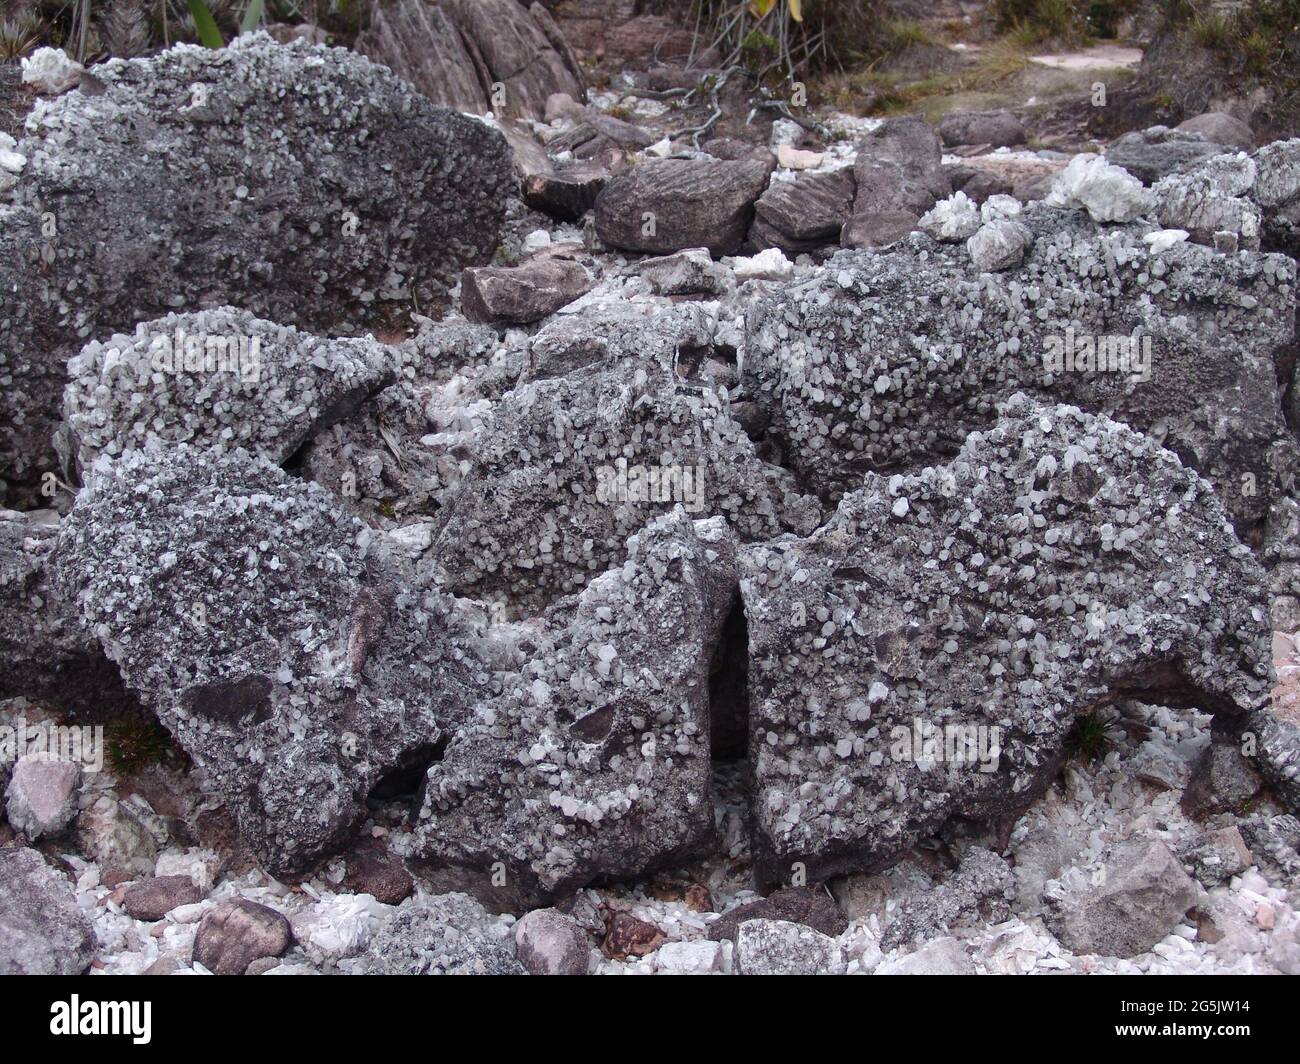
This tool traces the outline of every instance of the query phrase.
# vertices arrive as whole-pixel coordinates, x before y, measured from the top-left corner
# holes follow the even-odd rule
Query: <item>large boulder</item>
[[[537,379],[502,397],[475,441],[471,468],[443,499],[431,554],[442,582],[454,592],[529,610],[581,589],[589,579],[624,560],[626,539],[654,516],[682,505],[692,517],[724,516],[744,540],[764,539],[788,527],[786,496],[792,494],[788,474],[763,463],[717,390],[707,387],[685,388],[670,366],[630,357],[611,369]],[[590,326],[590,319],[578,318],[577,327]]]
[[[1166,227],[1186,229],[1197,242],[1222,244],[1221,233],[1232,237],[1232,247],[1257,248],[1280,251],[1295,257],[1300,253],[1300,138],[1270,144],[1249,155],[1241,153],[1219,155],[1185,174],[1170,175],[1152,189],[1158,204],[1159,221]]]
[[[378,534],[344,511],[330,494],[244,452],[154,445],[95,470],[61,530],[57,564],[60,586],[79,609],[80,620],[228,803],[243,834],[267,869],[279,875],[298,872],[345,844],[363,815],[368,792],[393,774],[418,773],[434,755],[435,745],[486,682],[482,667],[452,637],[452,608],[436,595],[411,593],[401,586]]]
[[[741,247],[754,216],[754,205],[767,186],[770,171],[762,162],[667,159],[642,163],[608,183],[595,201],[596,232],[604,243],[623,250],[663,254],[694,247],[707,247],[713,255],[731,255]]]
[[[390,72],[349,51],[297,44],[285,47],[258,33],[241,37],[223,50],[178,46],[151,58],[108,62],[95,68],[103,91],[76,91],[37,105],[18,150],[28,159],[0,229],[0,281],[8,294],[3,315],[8,341],[0,355],[0,376],[6,383],[0,403],[0,476],[27,481],[49,465],[49,439],[58,415],[66,361],[91,337],[109,335],[170,312],[231,303],[269,320],[320,331],[355,332],[381,312],[385,299],[406,298],[412,284],[451,283],[463,266],[485,261],[495,249],[511,177],[508,147],[500,134],[478,121],[437,107]]]
[[[1073,407],[1039,405],[1021,394],[1008,401],[994,429],[971,435],[954,461],[909,475],[868,474],[862,487],[844,497],[834,517],[811,536],[741,548],[738,563],[750,645],[750,752],[759,872],[773,883],[801,864],[810,879],[885,865],[953,817],[993,821],[1017,815],[1050,783],[1063,757],[1064,740],[1075,717],[1120,696],[1203,709],[1244,721],[1268,698],[1270,638],[1264,573],[1234,535],[1211,488],[1147,435]]]
[[[96,936],[89,917],[79,906],[67,879],[51,868],[36,850],[18,845],[0,846],[0,975],[75,975],[83,973],[93,958],[97,945]]]
[[[488,88],[484,83],[486,72],[473,44],[463,38],[447,5],[426,3],[422,0],[399,0],[393,3],[373,5],[369,27],[357,40],[356,49],[378,63],[388,67],[435,103],[462,111],[482,114],[491,109]]]
[[[721,519],[693,522],[681,509],[652,522],[628,542],[626,562],[592,580],[580,595],[518,629],[513,650],[516,671],[503,674],[501,696],[482,702],[428,772],[412,854],[434,866],[464,869],[481,889],[495,880],[494,867],[505,866],[499,904],[512,907],[560,895],[594,880],[628,878],[700,853],[714,838],[709,716],[709,679],[715,648],[735,595],[734,540]]]
[[[365,403],[351,416],[315,434],[302,450],[302,474],[334,493],[340,503],[374,524],[434,514],[444,493],[461,478],[482,413],[518,380],[523,352],[502,341],[492,327],[460,321],[425,322],[418,333],[393,349],[401,362],[399,381]]]
[[[1035,238],[1020,267],[1003,273],[996,284],[980,278],[964,248],[916,236],[887,254],[841,253],[802,282],[749,301],[743,366],[747,393],[771,412],[770,434],[783,446],[787,461],[812,489],[831,499],[860,483],[862,474],[873,469],[914,469],[952,454],[971,430],[991,423],[997,402],[1019,389],[1102,412],[1156,435],[1214,484],[1243,538],[1255,540],[1296,450],[1281,409],[1274,358],[1293,341],[1294,263],[1279,255],[1222,255],[1186,242],[1155,252],[1141,228],[1102,229],[1081,216],[1032,206],[1016,217]]]
[[[226,449],[241,448],[282,465],[314,434],[353,413],[362,401],[395,381],[396,360],[391,352],[373,339],[325,339],[258,319],[246,311],[224,307],[196,313],[171,315],[137,327],[135,333],[92,342],[67,364],[70,378],[63,405],[70,456],[78,470],[90,465],[102,454],[114,459],[128,450],[139,450],[148,439]]]

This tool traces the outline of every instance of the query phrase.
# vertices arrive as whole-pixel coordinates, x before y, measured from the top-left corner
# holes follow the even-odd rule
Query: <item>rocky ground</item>
[[[396,2],[343,50],[302,26],[83,69],[58,52],[35,52],[0,95],[0,281],[3,291],[0,559],[0,972],[131,974],[1300,973],[1300,595],[1295,362],[1300,140],[1274,139],[1245,104],[1102,135],[1081,108],[1099,80],[1120,87],[1146,62],[1130,42],[1050,48],[989,83],[989,56],[1002,47],[961,3],[923,20],[933,39],[870,89],[828,79],[806,104],[744,84],[659,5]],[[75,729],[86,757],[47,758],[21,741]],[[956,81],[921,91],[907,64],[951,66]]]

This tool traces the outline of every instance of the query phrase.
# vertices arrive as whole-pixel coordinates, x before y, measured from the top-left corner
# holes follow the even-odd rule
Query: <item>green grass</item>
[[[1067,754],[1072,758],[1087,762],[1098,760],[1105,756],[1114,746],[1109,734],[1110,719],[1096,710],[1077,718],[1067,736],[1065,745]]]
[[[170,735],[155,719],[140,717],[126,717],[107,726],[105,740],[105,752],[107,764],[119,778],[129,778],[151,765],[164,763],[175,752]]]

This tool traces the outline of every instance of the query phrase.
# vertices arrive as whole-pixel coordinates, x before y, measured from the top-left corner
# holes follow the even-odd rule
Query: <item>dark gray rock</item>
[[[1076,954],[1128,958],[1147,952],[1174,929],[1197,900],[1196,886],[1164,843],[1156,841],[1135,841],[1117,846],[1102,868],[1096,886],[1059,896],[1050,896],[1045,922],[1062,944]]]
[[[10,844],[0,848],[0,975],[75,975],[84,972],[94,957],[97,941],[90,919],[81,909],[66,878],[50,867],[35,849]]]
[[[465,869],[475,890],[486,890],[498,863],[505,865],[505,893],[511,908],[555,897],[595,880],[637,876],[700,853],[714,838],[709,741],[709,677],[713,652],[734,597],[734,541],[721,519],[693,522],[680,509],[653,521],[628,541],[625,563],[596,577],[581,594],[518,629],[512,646],[502,647],[501,695],[481,703],[428,773],[411,854],[435,866]]]
[[[137,697],[127,689],[116,667],[106,659],[96,638],[80,629],[74,605],[63,598],[51,578],[50,563],[59,531],[59,516],[54,510],[19,512],[0,510],[0,662],[0,698],[27,697],[43,702],[74,718],[89,711],[96,719],[106,720],[140,709]]]
[[[400,381],[367,402],[351,417],[316,434],[303,449],[301,466],[304,477],[323,485],[346,508],[374,524],[408,521],[436,513],[448,488],[460,480],[480,406],[493,402],[513,386],[521,371],[523,352],[503,343],[493,327],[457,321],[424,322],[416,335],[392,349],[401,362]]]
[[[1207,833],[1179,853],[1185,868],[1204,886],[1211,889],[1228,881],[1231,877],[1244,871],[1252,865],[1253,858],[1237,827],[1230,826]]]
[[[703,150],[714,158],[725,161],[756,161],[762,163],[770,173],[777,168],[777,160],[774,152],[766,144],[758,144],[732,138],[718,137],[704,143]]]
[[[474,323],[532,323],[551,315],[589,291],[594,281],[580,264],[556,256],[538,255],[518,266],[470,268],[462,276],[462,306],[466,317]]]
[[[834,517],[810,537],[741,548],[739,565],[750,646],[750,755],[760,874],[775,882],[799,862],[810,879],[883,865],[955,816],[988,821],[1019,814],[1054,778],[1073,718],[1119,692],[1168,705],[1194,705],[1240,722],[1267,699],[1270,643],[1264,573],[1234,536],[1210,487],[1151,439],[1105,418],[1016,396],[993,429],[972,435],[954,461],[910,475],[868,474],[863,487],[844,496]]]
[[[1015,185],[1011,191],[1011,195],[1025,204],[1045,199],[1053,189],[1057,175],[1055,172],[1025,179]]]
[[[1172,175],[1159,183],[1154,189],[1160,221],[1163,226],[1188,230],[1195,241],[1213,245],[1219,233],[1231,234],[1240,248],[1262,247],[1295,256],[1300,253],[1300,139],[1274,142],[1247,156],[1237,153],[1216,156],[1188,173]]]
[[[1270,816],[1265,814],[1255,814],[1240,821],[1238,826],[1244,842],[1250,847],[1253,856],[1265,858],[1286,875],[1292,877],[1300,875],[1300,821],[1294,815],[1286,814]]]
[[[944,168],[951,180],[954,191],[962,191],[975,203],[980,204],[993,195],[1014,195],[1014,186],[1008,178],[988,170],[962,166]]]
[[[1219,813],[1228,812],[1241,815],[1262,788],[1262,780],[1258,771],[1242,752],[1240,741],[1229,735],[1215,735],[1211,742],[1201,754],[1192,769],[1191,776],[1182,796],[1182,806],[1188,814],[1199,819]]]
[[[449,632],[459,624],[448,600],[403,589],[378,533],[344,511],[324,489],[289,477],[272,464],[241,451],[221,452],[172,445],[129,454],[89,480],[62,530],[58,552],[59,584],[78,604],[81,620],[229,805],[244,837],[273,874],[298,872],[345,845],[362,817],[368,792],[389,772],[419,770],[450,723],[465,713],[487,676]]]
[[[219,904],[203,916],[197,931],[193,948],[193,960],[217,975],[243,975],[253,961],[282,955],[293,941],[291,926],[284,915],[269,907],[243,898],[238,898]]]
[[[644,162],[611,181],[597,198],[595,212],[597,234],[606,245],[624,250],[661,254],[694,247],[707,247],[714,256],[734,254],[743,243],[753,218],[754,204],[767,186],[769,170],[759,162],[728,162],[667,159]]]
[[[1148,186],[1171,174],[1187,172],[1206,160],[1229,150],[1226,146],[1210,141],[1199,133],[1158,126],[1149,129],[1127,133],[1115,140],[1105,151],[1105,157],[1111,163],[1122,167]]]
[[[522,184],[525,204],[561,221],[578,221],[594,206],[597,198],[611,178],[609,171],[600,163],[587,161],[529,175]]]
[[[1208,112],[1186,120],[1175,127],[1176,131],[1200,134],[1209,142],[1224,145],[1230,148],[1249,152],[1254,150],[1256,146],[1253,132],[1248,124],[1224,112]]]
[[[511,177],[506,143],[498,133],[478,121],[438,108],[386,70],[345,49],[280,45],[257,33],[217,50],[181,45],[151,58],[100,64],[103,93],[72,92],[48,102],[32,117],[20,149],[29,159],[0,229],[0,284],[14,296],[0,316],[9,339],[1,355],[0,476],[29,483],[51,465],[49,441],[60,410],[66,361],[92,336],[105,336],[176,310],[232,303],[268,320],[324,332],[360,331],[386,299],[408,297],[411,284],[450,283],[464,266],[485,261],[495,249]],[[249,143],[258,144],[256,164],[249,164]]]
[[[988,111],[960,111],[947,114],[938,125],[938,134],[945,146],[988,145],[993,148],[1023,144],[1026,139],[1026,132],[1020,120],[1009,110],[992,110]]]
[[[153,877],[131,884],[123,894],[122,906],[134,918],[146,921],[157,921],[163,919],[167,913],[180,906],[194,904],[202,900],[203,893],[189,876],[179,875]]]
[[[755,205],[756,217],[749,236],[750,243],[757,251],[774,246],[791,256],[826,245],[838,243],[841,230],[851,212],[856,190],[856,182],[851,167],[834,172],[801,174],[792,180],[772,182]]]
[[[914,469],[951,454],[970,430],[990,424],[997,401],[1018,389],[1105,413],[1159,437],[1214,484],[1243,539],[1254,539],[1280,492],[1296,446],[1282,417],[1274,358],[1293,341],[1294,264],[1280,255],[1221,255],[1185,242],[1155,254],[1141,238],[1142,228],[1099,227],[1080,215],[1038,208],[1025,209],[1015,220],[1031,229],[1035,241],[1018,270],[1003,272],[997,284],[981,281],[964,249],[915,235],[888,254],[841,253],[797,284],[764,293],[747,304],[744,373],[747,396],[767,407],[773,418],[768,434],[782,446],[785,461],[817,492],[832,499],[871,469]]]
[[[723,516],[745,541],[776,535],[806,511],[787,474],[763,463],[716,391],[708,387],[684,388],[671,368],[641,356],[605,369],[535,380],[506,395],[494,410],[490,425],[476,438],[470,471],[447,495],[438,514],[433,553],[440,581],[453,592],[529,610],[581,589],[589,579],[624,560],[626,539],[653,517],[682,505],[692,517]],[[538,376],[567,371],[578,362],[602,357],[602,350],[585,336],[593,320],[574,315],[579,343],[549,344]],[[649,330],[633,330],[629,336],[641,338],[649,355]]]
[[[917,117],[890,118],[861,141],[855,168],[856,192],[852,214],[842,233],[841,242],[847,247],[880,247],[893,243],[906,235],[937,200],[951,194],[951,184],[942,167],[942,150],[939,139],[927,123]]]

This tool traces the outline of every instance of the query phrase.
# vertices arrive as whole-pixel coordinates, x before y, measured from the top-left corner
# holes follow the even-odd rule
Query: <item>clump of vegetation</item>
[[[1114,744],[1110,734],[1111,719],[1100,711],[1093,711],[1077,718],[1067,736],[1065,746],[1067,753],[1070,757],[1083,761],[1093,761],[1101,759],[1112,749]]]
[[[887,0],[695,0],[693,7],[695,30],[702,51],[711,47],[720,55],[722,68],[741,66],[762,82],[775,76],[787,78],[829,71],[845,71],[879,53],[882,42],[890,36],[891,25],[904,26],[894,20]]]
[[[7,20],[0,22],[0,61],[11,61],[19,59],[34,49],[42,38],[42,28],[37,20],[30,17]]]
[[[127,716],[108,725],[105,738],[105,761],[118,778],[128,778],[152,765],[166,763],[177,755],[169,734],[154,718],[141,716]]]
[[[1013,35],[1026,46],[1050,40],[1060,43],[1085,44],[1096,38],[1113,38],[1118,34],[1122,19],[1137,9],[1139,0],[994,0],[989,9],[997,30]]]
[[[1192,38],[1198,45],[1214,53],[1230,76],[1249,78],[1259,82],[1268,82],[1294,93],[1300,84],[1300,0],[1257,0],[1228,12],[1217,12],[1203,2],[1195,3],[1190,0],[1172,0],[1167,5],[1167,18],[1174,24],[1185,23]]]
[[[1009,36],[981,51],[978,61],[955,71],[909,80],[903,76],[880,68],[880,59],[849,73],[828,75],[815,81],[814,103],[848,109],[868,100],[871,112],[889,114],[915,110],[927,100],[959,93],[992,91],[1022,72],[1029,63],[1028,52]]]

